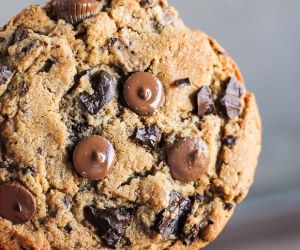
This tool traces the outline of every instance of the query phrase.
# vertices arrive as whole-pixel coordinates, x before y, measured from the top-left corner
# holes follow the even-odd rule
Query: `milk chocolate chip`
[[[74,166],[78,174],[91,180],[99,180],[105,178],[111,171],[113,167],[115,156],[115,151],[112,145],[108,140],[101,136],[89,136],[84,139],[78,143],[73,153],[73,160]]]
[[[144,116],[150,116],[154,114],[163,104],[165,99],[163,86],[159,79],[151,73],[147,72],[137,72],[128,78],[125,84],[124,89],[124,97],[127,104],[133,111],[139,115]]]
[[[63,19],[67,22],[72,24],[76,24],[96,14],[98,10],[99,2],[95,0],[52,0],[52,2],[51,3],[56,16],[61,19]]]
[[[0,185],[0,216],[16,224],[24,223],[30,220],[33,216],[35,212],[36,208],[35,200],[31,192],[27,190],[24,186],[14,183],[9,184],[4,184]]]
[[[168,153],[168,157],[167,161],[172,175],[174,179],[178,180],[185,183],[198,180],[206,171],[208,167],[210,159],[209,155],[209,151],[207,146],[204,141],[199,138],[193,137],[188,137],[178,141],[169,149]]]

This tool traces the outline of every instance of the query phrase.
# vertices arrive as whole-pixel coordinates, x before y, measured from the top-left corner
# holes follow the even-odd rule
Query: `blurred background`
[[[218,240],[209,246],[207,250],[300,250],[300,96],[300,26],[300,0],[173,0],[169,0],[170,4],[175,6],[180,12],[186,24],[195,29],[201,29],[217,39],[220,43],[238,63],[247,83],[248,90],[255,92],[260,106],[264,130],[263,149],[254,185],[246,201],[239,206],[234,216]],[[37,0],[9,0],[2,4],[0,11],[0,26],[4,24],[10,17],[29,4],[43,4],[47,1]]]

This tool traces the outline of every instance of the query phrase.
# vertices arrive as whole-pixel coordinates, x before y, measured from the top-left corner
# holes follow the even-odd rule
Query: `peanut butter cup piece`
[[[4,184],[0,185],[0,216],[16,224],[24,223],[30,220],[33,216],[35,212],[36,208],[35,200],[33,196],[30,191],[23,186],[19,184],[13,183],[8,184]]]
[[[165,99],[163,86],[159,79],[151,73],[147,72],[137,72],[129,77],[126,82],[124,88],[124,97],[127,104],[134,112],[141,116],[150,116],[160,109],[163,104]]]
[[[199,138],[193,137],[188,137],[183,139],[179,140],[169,149],[167,162],[171,172],[172,177],[177,180],[185,183],[198,180],[207,170],[210,161],[208,148],[205,142]]]
[[[76,170],[78,174],[82,176],[91,180],[99,180],[105,178],[111,171],[113,167],[115,156],[115,151],[112,145],[108,140],[101,136],[89,136],[80,141],[77,145],[73,153],[73,163]]]
[[[52,0],[52,2],[51,3],[56,16],[61,19],[63,19],[67,22],[72,24],[76,24],[96,14],[98,9],[99,3],[98,1],[94,0]]]

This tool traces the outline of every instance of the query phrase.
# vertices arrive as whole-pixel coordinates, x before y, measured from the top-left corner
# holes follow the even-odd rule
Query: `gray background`
[[[238,63],[246,79],[248,89],[256,93],[260,107],[264,129],[263,150],[254,185],[247,200],[237,209],[233,219],[216,242],[207,249],[238,250],[300,250],[300,101],[298,97],[300,93],[300,83],[299,79],[300,69],[300,0],[170,0],[171,4],[177,7],[186,23],[193,28],[203,30],[218,40]],[[9,0],[2,4],[0,11],[0,25],[4,24],[7,19],[29,4],[38,3],[44,4],[46,1],[30,0]]]

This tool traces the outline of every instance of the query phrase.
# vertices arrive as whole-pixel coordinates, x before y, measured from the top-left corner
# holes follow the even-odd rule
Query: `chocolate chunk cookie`
[[[237,204],[245,198],[252,182],[261,146],[261,130],[260,119],[254,95],[246,90],[243,79],[236,64],[214,40],[200,31],[193,31],[184,25],[177,13],[165,0],[49,0],[44,8],[37,5],[29,7],[10,20],[0,31],[0,250],[29,249],[83,249],[201,249],[217,237],[233,213]]]

